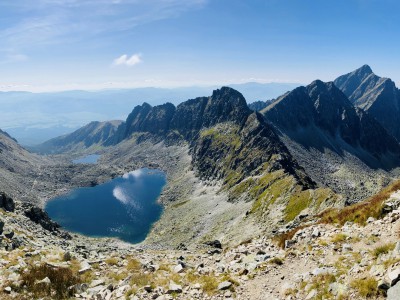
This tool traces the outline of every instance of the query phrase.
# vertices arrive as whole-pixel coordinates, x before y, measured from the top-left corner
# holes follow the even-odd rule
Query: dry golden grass
[[[40,266],[30,266],[27,272],[22,274],[21,278],[22,280],[22,286],[26,286],[27,291],[33,294],[35,298],[44,297],[51,297],[51,299],[67,299],[69,295],[68,294],[68,287],[76,284],[81,282],[81,280],[71,269],[67,268],[54,268],[44,264]],[[41,283],[36,283],[39,281],[47,277],[50,279],[51,284]]]
[[[348,221],[353,222],[360,224],[365,225],[367,218],[372,217],[378,219],[384,215],[382,210],[384,202],[389,198],[392,193],[400,189],[400,180],[391,184],[385,188],[375,195],[364,201],[345,207],[341,209],[329,209],[325,211],[319,215],[322,223],[337,223],[342,225]]]

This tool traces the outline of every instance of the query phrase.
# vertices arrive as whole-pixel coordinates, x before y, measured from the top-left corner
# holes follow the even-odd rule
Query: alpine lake
[[[166,182],[166,178],[165,173],[159,170],[143,168],[128,173],[103,184],[92,187],[85,187],[76,189],[67,194],[55,198],[47,202],[45,209],[51,218],[62,226],[66,230],[93,237],[115,237],[130,243],[138,243],[144,240],[151,228],[152,224],[160,218],[163,208],[157,201]]]

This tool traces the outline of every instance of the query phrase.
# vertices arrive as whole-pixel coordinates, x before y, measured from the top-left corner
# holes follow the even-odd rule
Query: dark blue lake
[[[153,223],[158,220],[162,212],[162,206],[156,202],[166,182],[166,176],[162,171],[144,168],[128,173],[121,177],[116,178],[109,182],[93,187],[79,188],[65,195],[53,199],[48,202],[45,208],[51,218],[57,222],[66,229],[73,232],[77,232],[88,236],[99,237],[117,237],[127,242],[136,243],[143,241],[148,233]]]
[[[76,164],[85,164],[83,163],[89,164],[93,164],[97,163],[97,162],[100,157],[100,155],[96,154],[91,154],[84,157],[73,160],[72,162]]]

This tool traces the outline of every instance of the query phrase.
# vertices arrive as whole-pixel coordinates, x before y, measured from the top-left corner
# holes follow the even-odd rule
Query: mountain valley
[[[378,299],[391,296],[399,290],[400,270],[400,242],[399,195],[400,149],[397,121],[400,116],[398,109],[399,91],[390,79],[383,79],[373,74],[370,66],[364,66],[331,82],[314,81],[310,85],[296,88],[271,101],[249,106],[241,93],[229,87],[214,90],[211,96],[191,99],[176,105],[169,103],[153,106],[147,103],[135,106],[125,121],[92,122],[72,133],[45,142],[27,151],[5,132],[0,132],[0,190],[10,196],[2,202],[14,202],[15,209],[1,203],[2,247],[0,254],[2,289],[1,299],[62,299],[70,297],[88,299],[364,299],[367,294]],[[47,217],[44,209],[46,202],[75,188],[95,186],[140,168],[158,169],[164,171],[168,180],[159,199],[165,210],[142,244],[129,244],[115,239],[88,237],[65,231]],[[72,160],[90,154],[100,154],[99,160],[92,164],[73,164]],[[67,286],[57,285],[60,270],[69,270],[64,277]],[[366,293],[357,284],[370,284]]]

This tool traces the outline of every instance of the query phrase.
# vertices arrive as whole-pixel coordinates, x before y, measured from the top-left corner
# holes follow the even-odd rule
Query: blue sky
[[[17,90],[46,91],[72,89],[91,89],[154,86],[165,87],[238,83],[251,81],[266,82],[293,82],[308,83],[317,78],[329,81],[366,63],[379,75],[391,78],[400,83],[400,59],[399,19],[400,3],[396,0],[200,0],[2,0],[0,4],[0,90]]]

